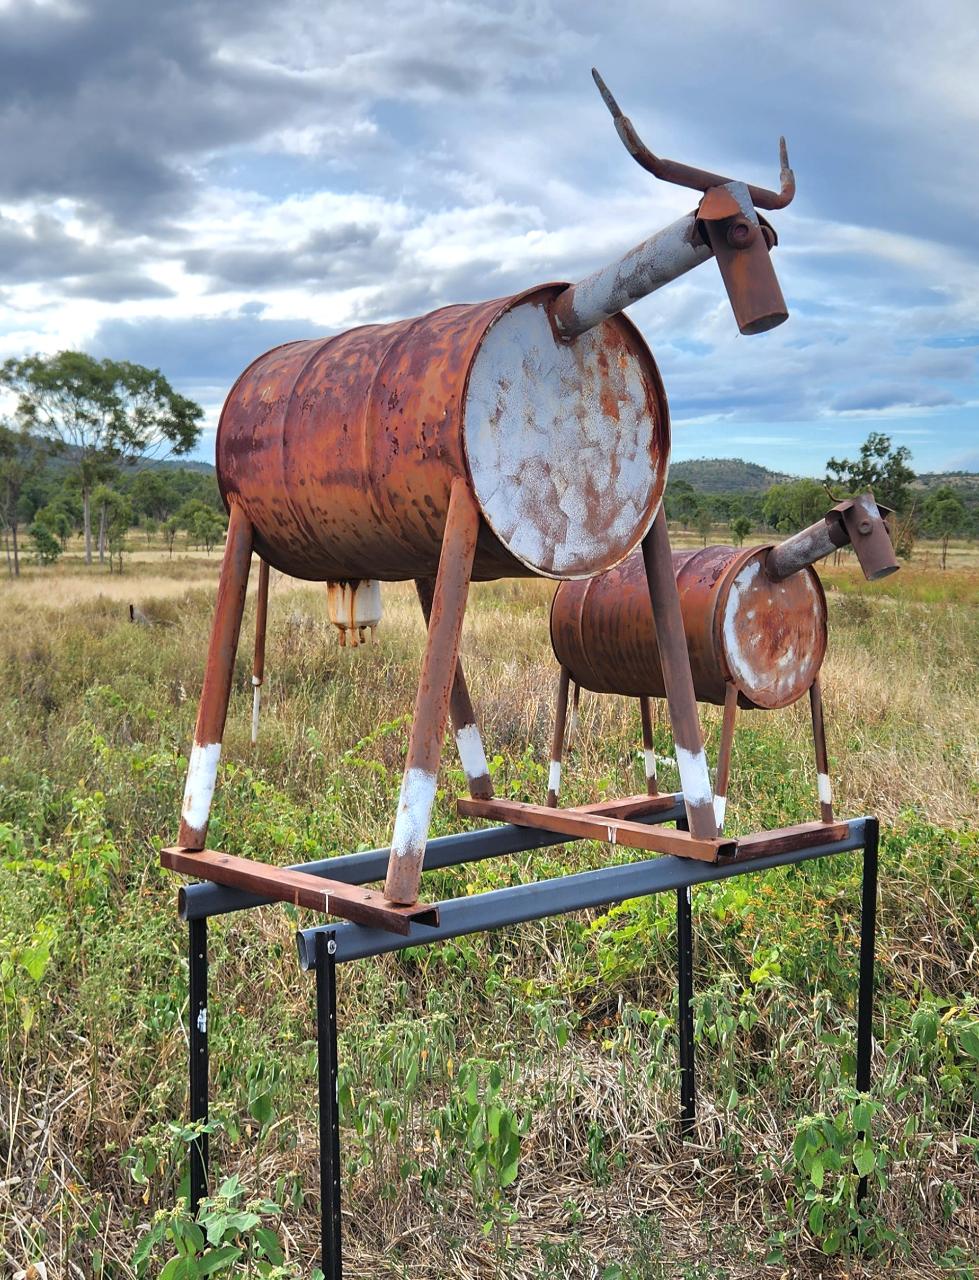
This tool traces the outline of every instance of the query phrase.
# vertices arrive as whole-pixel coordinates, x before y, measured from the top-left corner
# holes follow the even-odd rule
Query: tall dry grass
[[[861,1259],[828,1260],[796,1208],[787,1155],[798,1118],[838,1105],[851,1038],[856,872],[846,859],[779,877],[748,878],[696,894],[700,1120],[691,1144],[677,1142],[672,903],[657,899],[349,968],[342,975],[342,1052],[352,1097],[345,1112],[347,1269],[353,1276],[592,1277],[627,1259],[631,1277],[963,1275],[979,1209],[974,1102],[947,1092],[949,1074],[968,1065],[953,1050],[933,1060],[919,1042],[920,1011],[938,1000],[946,1039],[977,992],[976,899],[970,874],[977,806],[979,629],[968,577],[951,573],[867,593],[848,569],[828,573],[832,636],[824,680],[832,770],[841,813],[880,812],[887,827],[881,900],[880,999],[875,1071],[887,1109],[877,1120],[878,1140],[894,1153],[874,1210],[904,1244]],[[184,936],[173,915],[174,882],[154,865],[159,844],[173,835],[211,608],[211,583],[146,576],[136,599],[155,625],[130,627],[117,600],[88,596],[65,610],[51,594],[23,597],[0,618],[0,827],[7,839],[0,906],[0,961],[14,957],[4,1024],[0,1117],[0,1240],[10,1271],[43,1256],[50,1277],[131,1277],[134,1240],[176,1194],[175,1169],[164,1160],[146,1187],[133,1181],[126,1151],[167,1146],[166,1122],[186,1113]],[[337,648],[320,590],[273,576],[265,706],[259,753],[249,749],[250,605],[241,645],[211,837],[216,846],[282,863],[388,842],[424,633],[411,587],[387,587],[379,644],[357,652]],[[215,1135],[215,1164],[290,1202],[281,1232],[298,1276],[315,1247],[316,1183],[311,988],[296,970],[291,933],[305,917],[277,907],[212,924],[213,1090],[240,1132]],[[547,643],[548,583],[510,582],[474,586],[463,639],[467,673],[502,792],[542,799],[557,673]],[[495,1062],[503,1069],[508,1103],[526,1119],[520,1177],[505,1202],[514,1219],[487,1234],[464,1160],[435,1140],[439,1113],[454,1104],[460,1065]],[[814,765],[805,706],[742,717],[734,758],[730,809],[735,830],[816,816]],[[564,774],[568,801],[641,788],[638,708],[622,699],[584,695],[579,733]],[[469,893],[608,861],[606,847],[584,843],[469,867],[430,879],[430,895]],[[21,972],[24,940],[43,919],[57,925],[50,966],[36,989]],[[459,829],[452,801],[463,785],[448,741],[434,831]],[[254,1094],[266,1080],[275,1106],[269,1126],[254,1120]],[[399,1117],[397,1133],[360,1135],[356,1126],[382,1114]],[[450,1171],[438,1193],[425,1192],[416,1164]],[[901,1155],[901,1135],[922,1115],[928,1131]],[[710,752],[716,751],[720,709],[703,711]],[[660,714],[656,748],[670,757],[669,728]],[[115,848],[118,870],[87,866]],[[793,1229],[775,1262],[772,1238]]]

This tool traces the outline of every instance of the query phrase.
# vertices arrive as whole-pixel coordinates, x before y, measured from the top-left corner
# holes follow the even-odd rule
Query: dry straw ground
[[[859,1144],[863,1102],[851,1092],[858,867],[854,858],[726,882],[694,894],[700,1117],[694,1141],[681,1146],[676,1134],[675,931],[670,900],[647,900],[351,967],[341,973],[346,1238],[349,1276],[555,1278],[973,1276],[978,1263],[979,895],[974,874],[979,783],[979,573],[911,568],[871,589],[847,566],[826,570],[832,636],[825,672],[832,768],[841,812],[881,814],[884,825],[872,1147]],[[163,1235],[179,1190],[184,1157],[186,973],[173,879],[157,869],[154,851],[173,834],[218,563],[136,556],[121,577],[94,576],[75,565],[0,590],[0,987],[3,1015],[0,1097],[0,1269],[44,1261],[49,1278],[156,1276],[174,1248],[165,1240],[137,1259],[152,1224]],[[326,624],[320,590],[273,579],[266,712],[259,752],[248,749],[248,643],[243,644],[211,839],[215,845],[282,863],[387,841],[423,633],[409,588],[388,589],[379,646],[362,652],[339,651]],[[281,1276],[307,1276],[317,1233],[312,984],[298,972],[291,936],[304,914],[273,908],[213,924],[212,1062],[217,1109],[214,1166],[275,1205],[264,1214],[283,1251]],[[464,640],[468,670],[502,794],[542,797],[555,675],[547,640],[547,583],[492,583],[474,589]],[[730,813],[735,831],[814,815],[814,766],[802,707],[743,719],[735,753]],[[587,695],[566,786],[575,801],[637,790],[640,774],[636,708]],[[432,897],[474,891],[630,856],[583,843],[438,874],[427,888]],[[462,779],[448,750],[435,830],[457,829],[452,803]],[[854,1159],[871,1168],[872,1192],[863,1212],[855,1207]],[[707,708],[704,722],[714,751],[720,715]],[[154,624],[129,626],[130,599]],[[672,749],[661,717],[656,746],[665,759]]]

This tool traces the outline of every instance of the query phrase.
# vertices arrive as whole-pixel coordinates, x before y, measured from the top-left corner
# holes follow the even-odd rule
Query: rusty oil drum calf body
[[[362,578],[400,580],[432,576],[437,568],[453,479],[466,476],[482,516],[473,576],[484,579],[529,574],[563,578],[583,577],[610,568],[632,552],[647,531],[661,502],[669,453],[668,409],[655,361],[633,324],[623,316],[611,317],[570,345],[558,339],[548,307],[563,286],[550,284],[492,303],[446,307],[420,318],[282,346],[255,360],[234,385],[222,412],[217,439],[217,473],[226,505],[239,504],[254,528],[255,550],[273,566],[296,577],[320,581]]]
[[[722,705],[728,681],[737,685],[740,706],[772,709],[787,706],[803,695],[819,671],[826,649],[826,604],[819,578],[809,567],[780,582],[772,581],[764,569],[768,547],[740,550],[727,546],[712,546],[699,551],[674,551],[673,561],[697,700]],[[641,556],[633,555],[619,566],[588,581],[561,583],[554,596],[551,612],[551,642],[556,657],[582,687],[598,692],[661,697],[665,691],[649,597]]]

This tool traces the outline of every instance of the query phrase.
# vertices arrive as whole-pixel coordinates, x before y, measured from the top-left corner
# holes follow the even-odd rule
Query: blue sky
[[[596,64],[653,150],[762,185],[777,185],[777,135],[785,133],[799,190],[793,206],[772,216],[780,237],[775,263],[791,315],[780,329],[748,339],[737,334],[716,268],[710,263],[631,309],[663,371],[674,420],[674,458],[738,455],[782,470],[819,475],[829,455],[852,454],[872,429],[910,447],[918,469],[979,468],[979,263],[975,142],[979,121],[979,12],[973,0],[951,0],[927,12],[912,3],[677,3],[576,6],[544,0],[373,0],[369,3],[239,0],[0,0],[0,357],[73,347],[152,364],[207,408],[206,458],[223,395],[244,364],[275,343],[511,292],[541,280],[579,278],[693,206],[692,194],[657,183],[626,156],[588,74]]]

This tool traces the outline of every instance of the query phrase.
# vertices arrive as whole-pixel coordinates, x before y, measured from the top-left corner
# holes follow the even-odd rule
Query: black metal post
[[[688,886],[676,889],[678,966],[678,1016],[680,1083],[680,1139],[685,1139],[692,1133],[695,1122],[696,1103],[693,994],[692,887]],[[688,830],[686,817],[677,820],[677,830]]]
[[[878,875],[879,819],[867,818],[864,829],[858,1007],[857,1016],[857,1050],[856,1087],[859,1092],[867,1093],[870,1089],[871,1077],[875,955],[876,917]],[[862,1201],[867,1191],[868,1181],[866,1177],[860,1179],[857,1199]],[[868,1135],[861,1133],[860,1137],[865,1139]]]
[[[696,1099],[694,1041],[693,982],[692,892],[690,886],[676,890],[678,955],[678,1013],[680,1080],[680,1137],[686,1139],[692,1133],[695,1122]]]
[[[190,920],[188,927],[189,994],[188,1018],[189,1022],[189,1062],[190,1120],[206,1122],[208,1118],[208,983],[207,918]],[[207,1133],[203,1133],[190,1144],[189,1155],[190,1211],[193,1216],[197,1215],[201,1198],[206,1194],[209,1156]]]
[[[326,1280],[342,1280],[341,1225],[341,1180],[338,1080],[336,973],[336,944],[332,931],[318,933],[316,940],[316,986],[321,1217],[321,1266]]]

